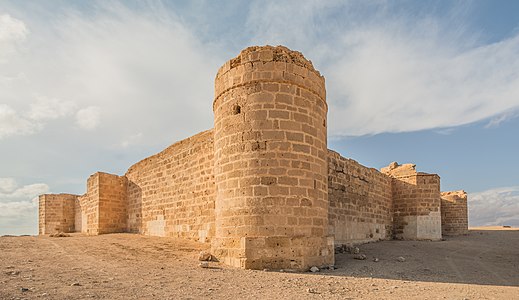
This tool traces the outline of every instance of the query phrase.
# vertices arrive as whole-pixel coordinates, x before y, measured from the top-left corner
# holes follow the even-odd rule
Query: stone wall
[[[98,173],[95,173],[88,178],[87,183],[87,189],[86,193],[78,197],[75,203],[75,228],[77,232],[88,234],[94,234],[97,232],[98,224],[98,207],[97,207],[99,191],[98,190]]]
[[[108,233],[125,232],[127,227],[127,178],[124,176],[120,176],[104,173],[98,173],[99,182],[99,198],[98,203],[99,210],[98,233],[101,234]]]
[[[216,220],[216,238],[213,244],[213,252],[226,263],[234,266],[254,269],[273,268],[277,269],[286,268],[303,269],[309,266],[333,264],[333,238],[328,236],[328,196],[327,143],[326,119],[327,109],[324,79],[301,54],[283,47],[267,47],[249,47],[220,68],[215,81],[214,119],[215,143]]]
[[[391,178],[375,169],[365,167],[353,160],[345,158],[330,149],[328,157],[328,167],[329,171],[328,180],[329,218],[329,231],[335,238],[335,244],[358,243],[388,239],[392,238],[393,221],[392,192]]]
[[[126,215],[127,205],[126,194],[127,182],[125,177],[101,172],[97,172],[89,177],[87,181],[87,191],[84,195],[77,197],[75,204],[75,225],[76,231],[92,235],[108,233],[122,232],[126,231]]]
[[[394,178],[393,179],[393,199],[394,221],[393,227],[395,239],[420,240],[437,240],[441,239],[440,186],[440,180],[439,175],[416,172],[415,165],[406,164],[401,166],[394,163],[381,171]]]
[[[158,154],[145,159],[130,167],[126,174],[128,181],[128,212],[127,217],[128,223],[127,230],[147,235],[179,237],[186,238],[202,242],[209,242],[214,235],[214,202],[215,194],[213,168],[214,162],[213,131],[209,130],[174,144]]]
[[[442,230],[442,234],[448,236],[457,235],[468,234],[468,222],[467,199],[467,193],[463,190],[459,191],[441,192],[441,210]]]
[[[70,194],[47,194],[39,196],[39,234],[41,235],[62,232],[66,233],[75,231],[74,221],[75,203],[78,196]]]

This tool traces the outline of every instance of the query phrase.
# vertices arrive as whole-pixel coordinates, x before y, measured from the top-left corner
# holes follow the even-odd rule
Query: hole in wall
[[[232,111],[233,115],[236,115],[241,113],[241,107],[238,105],[236,105],[234,106]]]

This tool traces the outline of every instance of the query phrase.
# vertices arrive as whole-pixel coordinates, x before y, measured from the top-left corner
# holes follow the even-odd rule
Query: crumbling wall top
[[[386,167],[380,169],[382,173],[395,178],[401,178],[415,176],[435,176],[440,177],[436,174],[431,174],[423,172],[418,172],[416,169],[416,165],[414,164],[403,164],[401,165],[396,162],[392,162]]]
[[[467,193],[463,190],[458,190],[456,191],[450,191],[442,192],[441,195],[442,199],[447,201],[454,202],[458,199],[467,199]]]
[[[301,52],[292,50],[284,46],[279,45],[275,46],[265,45],[267,46],[253,46],[243,49],[238,56],[226,62],[218,71],[216,77],[216,79],[231,69],[243,64],[260,61],[265,62],[269,61],[291,63],[307,69],[313,72],[320,77],[322,77],[320,73],[314,67],[311,61],[305,58]]]
[[[401,165],[396,162],[391,162],[387,167],[381,168],[381,172],[387,175],[393,176],[395,177],[399,176],[416,175],[417,173],[415,164],[405,164]]]

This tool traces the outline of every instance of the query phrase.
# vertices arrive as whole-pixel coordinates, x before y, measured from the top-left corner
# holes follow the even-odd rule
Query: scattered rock
[[[345,244],[335,247],[335,253],[345,253],[356,254],[360,253],[360,249],[350,244]]]
[[[74,282],[76,283],[72,283],[71,286],[80,286],[82,285],[78,282]]]
[[[16,276],[20,274],[20,271],[9,271],[4,273],[7,275]]]
[[[314,266],[310,268],[310,271],[316,273],[314,272],[319,272],[320,270],[318,267]]]
[[[366,260],[367,258],[368,257],[364,254],[355,254],[353,258],[357,260]]]
[[[66,233],[62,232],[60,232],[58,233],[48,235],[51,237],[70,237],[70,235]]]
[[[379,258],[376,257],[374,258],[373,259],[374,262],[379,262]]]
[[[306,291],[309,293],[318,294],[318,293],[315,289],[311,288],[308,288]]]
[[[21,290],[21,292],[26,292],[30,290],[27,288],[22,287]]]
[[[14,266],[7,266],[6,269],[14,269]]]
[[[402,257],[398,257],[397,260],[400,262],[404,262],[407,260],[405,258],[401,256]]]
[[[203,262],[200,262],[199,267],[204,268],[209,268],[209,262],[205,261],[201,261]]]
[[[212,257],[213,257],[209,252],[205,251],[201,251],[199,254],[199,258],[198,256],[199,261],[212,261]]]

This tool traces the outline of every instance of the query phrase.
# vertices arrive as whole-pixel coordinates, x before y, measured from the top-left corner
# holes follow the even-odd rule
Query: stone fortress
[[[122,176],[98,172],[89,177],[85,195],[57,194],[41,195],[39,200],[39,235],[61,232],[79,232],[91,235],[126,232],[155,236],[184,238],[210,244],[212,253],[217,259],[232,266],[251,269],[306,269],[312,266],[334,265],[334,245],[359,243],[391,239],[422,240],[439,240],[444,235],[467,234],[467,195],[462,191],[441,193],[439,175],[417,172],[414,165],[393,163],[380,171],[366,167],[327,148],[327,104],[324,78],[301,53],[282,47],[248,47],[220,68],[215,78],[214,128],[176,143],[162,151],[135,164]]]

